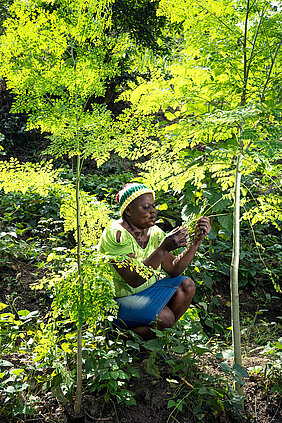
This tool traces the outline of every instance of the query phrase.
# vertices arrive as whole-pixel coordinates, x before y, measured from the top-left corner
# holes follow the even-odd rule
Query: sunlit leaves
[[[51,189],[55,189],[61,198],[61,203],[60,214],[64,221],[64,228],[66,232],[70,231],[75,233],[77,223],[75,201],[76,196],[74,186],[63,184],[58,181],[57,171],[53,169],[51,163],[37,163],[39,164],[26,163],[21,165],[16,159],[12,159],[8,162],[0,162],[0,188],[4,189],[5,193],[12,191],[18,191],[25,193],[31,188],[40,194],[46,196]],[[103,228],[109,223],[109,217],[110,211],[104,203],[100,203],[95,197],[81,191],[81,227],[83,245],[91,246],[97,243],[102,233]]]
[[[81,191],[80,200],[80,217],[82,241],[83,245],[89,246],[97,244],[98,241],[102,234],[103,227],[106,227],[110,220],[109,216],[110,212],[109,208],[104,204],[96,200],[94,196],[91,196]],[[73,188],[67,189],[62,186],[62,190],[64,193],[64,199],[60,211],[61,217],[64,217],[64,228],[66,232],[71,231],[76,235],[76,208],[74,207],[75,203],[75,191]]]
[[[234,183],[235,164],[238,154],[243,153],[242,170],[244,177],[253,178],[256,172],[262,172],[270,180],[277,177],[274,161],[281,159],[282,137],[280,103],[281,99],[280,76],[282,53],[280,47],[282,11],[271,2],[266,0],[250,3],[250,10],[246,11],[247,3],[243,1],[207,1],[197,0],[188,4],[177,0],[171,1],[161,0],[159,13],[168,16],[170,20],[181,24],[182,31],[175,39],[180,43],[169,59],[163,57],[163,67],[150,61],[151,77],[149,81],[139,79],[125,95],[143,113],[157,113],[159,122],[157,125],[160,142],[147,163],[141,164],[147,182],[159,189],[166,190],[169,186],[177,191],[183,189],[188,180],[199,189],[208,181],[221,189],[232,199]],[[274,208],[265,205],[265,216],[275,218]],[[282,187],[277,183],[275,189],[277,193]]]
[[[269,193],[267,197],[262,196],[256,197],[256,202],[257,206],[255,206],[251,209],[243,214],[242,219],[249,220],[251,221],[252,225],[254,225],[259,222],[261,225],[268,222],[272,222],[273,226],[280,230],[280,223],[282,219],[282,203],[281,194]]]
[[[246,87],[248,101],[260,100],[262,95],[266,103],[274,105],[279,92],[276,88],[282,56],[277,40],[281,39],[281,10],[277,12],[271,2],[265,0],[253,3],[250,8],[247,24],[246,48],[244,45],[244,37],[246,2],[242,1],[206,1],[198,0],[189,4],[176,0],[171,2],[164,0],[160,2],[160,12],[166,15],[173,21],[182,22],[183,28],[179,51],[171,59],[163,73],[163,78],[159,75],[153,76],[149,84],[143,87],[143,96],[139,106],[143,108],[151,103],[152,111],[156,106],[154,99],[159,98],[159,103],[165,110],[168,106],[175,108],[174,102],[178,99],[178,105],[183,115],[191,113],[200,115],[218,108],[230,109],[240,105],[242,93]],[[246,53],[247,66],[244,71],[244,53]],[[150,94],[151,100],[146,97],[146,88]],[[131,100],[137,101],[134,92]],[[138,86],[137,90],[141,95],[141,90]],[[247,83],[244,87],[246,78]]]
[[[0,162],[0,188],[3,188],[5,193],[12,191],[20,191],[24,193],[32,187],[39,193],[43,195],[47,195],[49,189],[57,177],[57,172],[52,167],[52,163],[40,163],[34,164],[30,163],[20,164],[17,159],[11,158],[9,162]]]
[[[82,289],[78,278],[77,265],[74,261],[70,261],[64,271],[59,275],[55,275],[53,279],[53,284],[56,295],[52,305],[55,315],[59,315],[62,313],[67,317],[71,318],[77,325],[87,321],[91,325],[95,325],[98,319],[107,317],[110,310],[114,311],[116,308],[116,304],[113,300],[114,290],[114,286],[112,280],[112,274],[109,263],[106,258],[95,251],[86,251],[81,266],[81,277],[83,281],[83,287]]]
[[[53,134],[53,154],[60,155],[65,154],[74,155],[79,154],[94,156],[98,158],[103,157],[103,152],[98,150],[97,144],[104,145],[104,150],[108,150],[106,139],[110,140],[110,114],[104,108],[90,107],[91,99],[104,96],[107,82],[119,72],[119,61],[127,47],[126,38],[122,35],[115,38],[106,34],[111,25],[110,12],[111,1],[100,2],[96,0],[72,2],[61,0],[55,2],[33,1],[25,3],[19,0],[14,2],[11,12],[11,18],[5,22],[6,31],[2,39],[0,52],[1,58],[1,74],[6,77],[7,85],[16,95],[12,111],[29,112],[28,129],[37,128]],[[95,148],[90,148],[90,143],[96,144]]]
[[[61,121],[53,119],[55,111],[53,108],[50,120],[46,117],[44,126],[46,130],[52,126],[52,130],[53,134],[50,138],[52,142],[46,151],[48,153],[58,157],[65,155],[72,157],[82,153],[84,157],[92,157],[96,159],[98,165],[101,165],[105,160],[109,158],[109,152],[113,143],[112,138],[114,130],[110,111],[101,106],[93,106],[91,113],[84,111],[82,107],[72,112],[67,106],[61,109]],[[77,113],[80,113],[79,118],[79,125],[77,125]],[[33,121],[32,117],[30,120]]]

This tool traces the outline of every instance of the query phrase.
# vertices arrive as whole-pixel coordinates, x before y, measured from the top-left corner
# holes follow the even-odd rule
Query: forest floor
[[[193,413],[193,406],[184,405],[181,412],[172,408],[168,409],[168,401],[172,396],[175,381],[171,381],[172,375],[171,368],[165,361],[158,363],[159,373],[158,377],[148,373],[146,364],[147,358],[143,359],[136,359],[134,363],[140,374],[140,378],[131,378],[129,382],[129,389],[135,392],[136,405],[124,406],[111,402],[105,403],[103,396],[97,397],[87,395],[83,399],[86,415],[79,421],[92,422],[119,423],[176,423],[195,423],[201,421],[205,423],[214,422],[219,423],[238,422],[265,423],[282,423],[282,402],[280,397],[267,386],[266,381],[260,373],[251,375],[246,381],[244,388],[245,397],[244,410],[238,418],[224,412],[214,412],[210,409],[202,409],[202,420],[197,419]],[[20,263],[11,263],[11,268],[0,271],[0,303],[12,303],[16,309],[41,310],[44,314],[48,305],[41,294],[30,289],[30,283],[34,282],[36,270],[32,265]],[[41,393],[40,401],[36,416],[28,416],[18,417],[13,420],[0,415],[0,422],[55,423],[79,422],[76,418],[72,421],[71,412],[68,418],[68,409],[62,406],[51,393],[46,391]],[[260,315],[256,314],[262,306],[263,290],[256,289],[255,297],[252,291],[241,293],[241,315],[257,316],[258,319],[266,320],[277,326],[281,317],[281,298],[270,285],[267,290],[274,297],[264,309]],[[219,298],[218,314],[228,324],[230,312],[230,300],[227,287],[215,287],[213,294]],[[261,348],[253,347],[243,353],[243,365],[246,369],[258,366],[265,366],[265,356],[261,354]],[[219,360],[205,354],[197,364],[199,372],[201,367],[216,377],[219,371]],[[194,387],[186,380],[187,388],[186,395]],[[247,332],[248,336],[257,329],[254,324]],[[8,360],[21,361],[21,357],[15,355]]]

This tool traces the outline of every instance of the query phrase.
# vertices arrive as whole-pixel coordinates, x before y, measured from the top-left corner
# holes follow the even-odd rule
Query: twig
[[[105,421],[113,419],[111,418],[113,417],[102,418],[92,417],[85,409],[85,413],[87,417],[94,421]]]
[[[192,389],[194,389],[194,386],[187,381],[183,376],[181,379],[187,386],[188,386]]]

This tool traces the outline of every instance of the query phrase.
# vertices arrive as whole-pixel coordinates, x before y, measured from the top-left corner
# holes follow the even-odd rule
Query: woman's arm
[[[148,280],[148,279],[144,277],[136,271],[133,267],[123,261],[122,264],[119,266],[113,263],[115,269],[124,280],[127,284],[128,283],[131,287],[136,288],[140,286]],[[165,253],[158,247],[147,259],[142,262],[147,267],[156,270],[162,263],[167,253]],[[148,278],[154,275],[154,271],[148,273]],[[135,258],[133,253],[128,256],[134,258]]]
[[[211,228],[209,218],[204,216],[197,221],[195,229],[195,234],[194,238],[192,242],[181,254],[176,257],[171,253],[167,254],[165,258],[162,263],[162,268],[169,276],[174,277],[179,276],[189,265],[193,259],[198,249],[206,235],[210,232]]]
[[[188,242],[189,238],[187,228],[177,228],[172,231],[167,235],[165,237],[161,243],[151,255],[142,262],[147,267],[157,270],[164,261],[171,251],[177,248],[186,246]],[[118,266],[118,265],[113,263],[113,265],[116,270],[124,280],[126,282],[131,286],[135,288],[138,287],[148,280],[145,278],[129,265]],[[134,257],[133,255],[129,255],[129,257]],[[154,273],[152,270],[152,276]]]
[[[175,257],[171,251],[181,247],[187,247],[189,241],[189,237],[187,228],[177,228],[170,232],[163,240],[157,249],[146,259],[142,262],[145,266],[150,267],[155,270],[161,265],[163,269],[168,275],[173,277],[178,276],[188,267],[205,236],[209,233],[211,228],[208,218],[203,217],[198,220],[195,229],[195,237],[190,246],[183,251],[179,256]],[[134,288],[138,287],[148,280],[138,273],[135,269],[131,269],[129,265],[120,267],[114,264],[116,270],[124,280],[127,283]]]

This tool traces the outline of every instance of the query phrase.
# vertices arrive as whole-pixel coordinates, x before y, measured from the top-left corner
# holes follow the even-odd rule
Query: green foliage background
[[[135,374],[131,368],[125,345],[116,344],[123,361],[99,337],[99,324],[114,312],[112,277],[107,258],[99,256],[94,247],[111,217],[118,215],[113,198],[125,182],[136,180],[144,182],[155,189],[159,210],[159,224],[166,230],[185,223],[192,227],[198,216],[205,213],[211,217],[213,230],[187,272],[197,282],[196,311],[184,319],[178,334],[158,334],[159,339],[147,346],[151,353],[147,369],[157,374],[156,351],[169,345],[183,355],[183,344],[187,349],[185,369],[191,369],[191,362],[206,352],[213,353],[219,346],[210,349],[196,344],[207,342],[206,336],[222,337],[225,349],[229,342],[229,332],[218,316],[218,302],[213,292],[219,284],[228,285],[232,243],[232,219],[236,160],[242,156],[241,215],[241,241],[239,283],[241,291],[261,288],[267,305],[272,298],[267,289],[269,282],[281,291],[281,228],[282,214],[281,189],[281,70],[282,10],[280,2],[236,0],[182,2],[178,0],[142,1],[108,1],[34,0],[1,3],[0,72],[13,99],[11,113],[27,120],[27,129],[41,137],[44,133],[48,147],[34,156],[36,162],[43,151],[55,162],[23,163],[13,159],[0,162],[0,207],[2,211],[0,239],[0,263],[5,269],[13,259],[35,264],[46,275],[36,286],[51,296],[53,318],[50,331],[42,322],[32,335],[34,350],[25,344],[21,330],[25,320],[35,318],[24,311],[17,317],[12,309],[1,315],[0,323],[4,330],[0,343],[11,352],[18,342],[23,351],[36,353],[34,372],[50,367],[53,372],[49,380],[38,378],[63,402],[72,399],[75,385],[75,325],[84,329],[84,360],[88,388],[121,402],[134,405],[133,392],[118,389]],[[4,392],[14,416],[32,413],[33,400],[29,398],[23,406],[19,400],[30,387],[23,383],[25,370],[13,369],[0,372],[0,392]],[[215,412],[226,412],[241,403],[230,388],[206,388],[214,381],[202,374],[202,381],[196,380],[194,404],[208,405]],[[255,340],[275,361],[270,361],[268,377],[277,393],[279,383],[278,370],[281,363],[281,341],[274,345],[271,334]],[[223,363],[222,372],[237,381],[246,376],[244,370]],[[181,388],[168,407],[177,412],[189,401]],[[74,247],[81,242],[80,260],[76,260]],[[12,140],[6,135],[7,152],[11,155]],[[191,340],[184,338],[187,328],[192,331]],[[8,121],[6,130],[12,134],[12,121]],[[195,415],[201,416],[201,409],[195,409]],[[141,346],[133,343],[131,347],[137,350]],[[107,359],[115,368],[108,369]],[[18,136],[26,129],[23,124]],[[8,333],[13,324],[12,338]],[[122,163],[127,163],[126,173]]]

